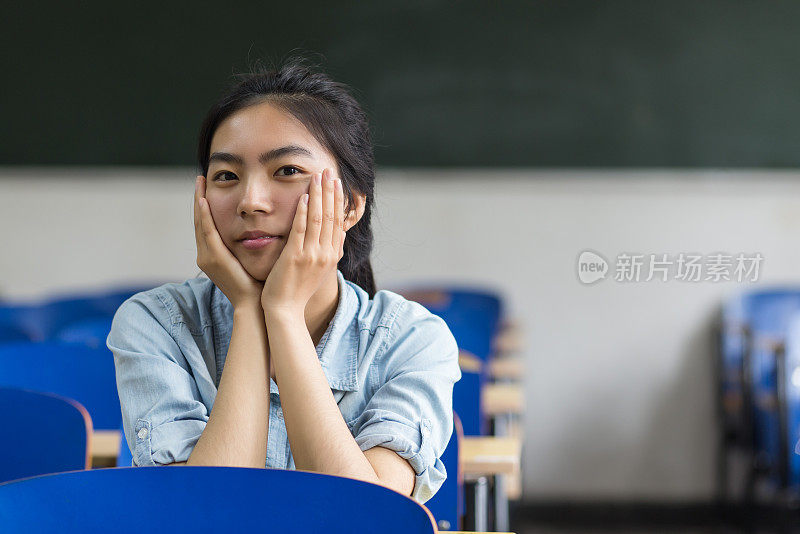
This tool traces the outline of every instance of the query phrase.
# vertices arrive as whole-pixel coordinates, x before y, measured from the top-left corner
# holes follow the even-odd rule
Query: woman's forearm
[[[287,433],[296,468],[334,475],[356,478],[375,483],[379,482],[377,475],[351,434],[343,419],[321,367],[302,313],[295,314],[275,311],[266,313],[266,318],[272,362],[280,387],[280,396]]]
[[[259,305],[236,308],[233,315],[233,329],[224,368],[212,410],[205,428],[188,460],[186,465],[204,465],[250,467],[265,468],[269,414],[269,351],[263,311]]]

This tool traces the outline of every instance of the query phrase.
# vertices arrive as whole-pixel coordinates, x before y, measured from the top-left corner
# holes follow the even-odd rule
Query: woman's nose
[[[238,212],[242,215],[259,212],[266,213],[272,213],[274,205],[272,186],[267,180],[261,179],[251,179],[246,184],[242,191],[242,195],[239,203]]]

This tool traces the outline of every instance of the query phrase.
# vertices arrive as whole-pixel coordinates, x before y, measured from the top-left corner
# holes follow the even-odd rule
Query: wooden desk
[[[499,384],[488,384],[484,386],[482,391],[483,401],[483,409],[484,413],[490,416],[505,414],[521,414],[523,410],[523,394],[522,387],[518,384],[511,384],[501,383]]]
[[[462,445],[461,454],[461,466],[465,475],[480,475],[513,474],[519,471],[521,448],[520,439],[513,437],[466,436]],[[119,451],[120,441],[120,431],[94,431],[91,441],[92,460],[99,460],[116,459]]]
[[[465,480],[475,481],[475,499],[476,529],[486,530],[489,521],[484,512],[488,505],[486,477],[495,477],[495,528],[505,531],[508,527],[508,498],[519,498],[519,493],[510,491],[514,489],[513,484],[510,488],[505,484],[508,477],[520,479],[521,439],[514,437],[478,436],[465,436],[460,449],[460,463]]]
[[[517,384],[487,384],[483,390],[483,404],[484,412],[494,420],[495,435],[506,436],[520,441],[523,435],[520,417],[523,410],[524,402],[522,387]],[[521,474],[518,468],[514,473],[508,474],[507,479],[506,492],[510,499],[518,499],[521,494]]]
[[[500,326],[500,330],[493,340],[492,347],[494,353],[498,355],[520,353],[524,346],[521,326],[514,320],[507,320]]]
[[[488,368],[489,376],[495,380],[521,381],[524,374],[523,358],[512,356],[500,356],[492,359],[488,362]]]
[[[511,475],[520,472],[521,441],[517,438],[511,437],[477,436],[465,436],[460,451],[461,465],[464,476],[493,476],[499,474]]]
[[[463,350],[459,350],[459,365],[462,372],[480,373],[483,365],[483,362],[476,356],[470,352]]]
[[[509,499],[516,500],[521,496],[521,469],[520,465],[521,451],[521,436],[513,435],[508,437],[488,437],[466,436],[461,454],[464,459],[461,463],[462,470],[467,477],[474,478],[481,476],[507,475],[508,484],[506,493]]]
[[[90,440],[90,448],[93,467],[106,467],[115,466],[119,450],[121,437],[119,431],[111,430],[95,430]]]
[[[465,475],[480,475],[513,474],[519,471],[521,448],[520,440],[515,437],[465,436],[460,455],[462,469]],[[120,433],[116,431],[94,431],[91,441],[92,460],[116,459],[119,451],[120,441]]]

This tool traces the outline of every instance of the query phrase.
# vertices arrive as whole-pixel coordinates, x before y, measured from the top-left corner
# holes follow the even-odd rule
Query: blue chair
[[[26,333],[27,338],[37,342],[48,340],[59,330],[69,323],[93,317],[102,317],[108,315],[105,311],[99,309],[97,303],[91,299],[83,298],[75,298],[73,299],[56,299],[37,303],[5,306],[0,307],[0,325],[11,326]]]
[[[484,361],[488,361],[492,353],[492,343],[500,328],[503,314],[502,300],[497,292],[485,289],[466,287],[435,287],[430,286],[401,289],[397,291],[406,298],[422,304],[432,313],[444,319],[456,339],[459,348],[469,351]]]
[[[93,347],[103,347],[110,332],[113,319],[113,315],[108,317],[88,319],[69,324],[53,335],[53,340],[57,342],[66,343],[81,343]]]
[[[4,304],[0,306],[0,343],[4,343],[20,341],[29,341],[33,340],[37,337],[35,325],[32,317],[35,312],[35,306],[26,304]]]
[[[436,529],[430,512],[413,499],[385,487],[353,479],[293,470],[193,466],[165,467],[150,467],[98,469],[42,476],[0,485],[0,511],[4,532],[21,532],[30,533],[63,531],[66,525],[74,532],[107,532],[139,534],[144,531],[168,532],[172,534],[205,532],[340,533],[380,532],[384,534],[435,533]]]
[[[98,309],[103,311],[107,315],[113,317],[120,305],[126,300],[135,294],[144,291],[157,287],[165,282],[154,282],[152,283],[142,283],[133,285],[119,286],[113,287],[91,297],[95,300]]]
[[[431,312],[441,317],[451,330],[460,350],[470,353],[486,363],[491,358],[493,342],[500,328],[503,314],[502,300],[497,292],[479,288],[429,285],[401,288],[395,290],[406,298],[421,304]],[[482,370],[478,373],[462,370],[462,379],[454,385],[454,408],[461,416],[465,435],[486,435],[489,431],[489,420],[482,412],[482,388],[489,379],[487,366],[483,366]]]
[[[26,331],[18,327],[11,325],[0,325],[0,343],[9,343],[25,341],[32,341]]]
[[[132,454],[127,443],[126,437],[124,431],[124,427],[120,425],[120,446],[117,458],[116,465],[118,467],[128,467],[133,466],[133,461]]]
[[[108,430],[117,430],[121,424],[121,410],[117,391],[113,355],[106,347],[94,348],[83,345],[42,342],[40,343],[13,343],[0,345],[0,386],[24,388],[53,393],[77,400],[87,409],[92,418],[95,429]]]
[[[0,343],[28,340],[37,342],[56,339],[85,342],[92,344],[96,343],[98,325],[109,323],[120,305],[132,295],[158,285],[121,286],[99,292],[80,292],[55,296],[43,301],[32,303],[18,303],[6,302],[0,303]]]
[[[55,334],[68,325],[77,322],[92,319],[99,319],[113,316],[113,312],[109,313],[106,305],[102,299],[87,297],[68,298],[60,297],[46,301],[34,309],[30,319],[34,323],[29,327],[36,333],[35,341],[52,340]]]
[[[460,380],[454,384],[453,393],[453,409],[459,413],[463,427],[464,435],[471,436],[487,435],[488,420],[482,412],[482,389],[485,379],[485,373],[472,372],[462,369],[462,375]]]
[[[447,478],[438,491],[425,505],[433,515],[440,530],[462,530],[462,518],[464,514],[464,490],[463,473],[460,468],[459,457],[460,447],[464,437],[462,426],[458,416],[454,411],[454,428],[449,442],[441,458],[447,472]]]
[[[59,472],[90,468],[89,440],[92,430],[92,423],[87,411],[78,403],[71,399],[52,394],[20,389],[0,387],[0,410],[3,414],[3,435],[0,441],[0,482]],[[0,522],[5,524],[5,517]]]
[[[0,308],[0,324],[11,322],[21,327],[35,341],[51,340],[59,332],[69,325],[80,322],[112,318],[120,305],[128,298],[143,288],[131,287],[98,292],[81,292],[54,296],[40,302],[33,304],[15,306],[11,311],[3,312]],[[3,314],[15,316],[12,320],[3,320]]]

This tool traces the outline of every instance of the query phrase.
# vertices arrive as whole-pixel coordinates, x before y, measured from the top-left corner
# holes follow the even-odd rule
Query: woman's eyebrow
[[[271,161],[284,156],[291,155],[303,156],[313,158],[313,154],[307,149],[298,145],[290,145],[282,147],[276,148],[261,154],[258,159],[261,164],[265,164]],[[209,164],[216,161],[240,165],[244,165],[244,159],[239,155],[226,152],[213,152],[209,158]]]

